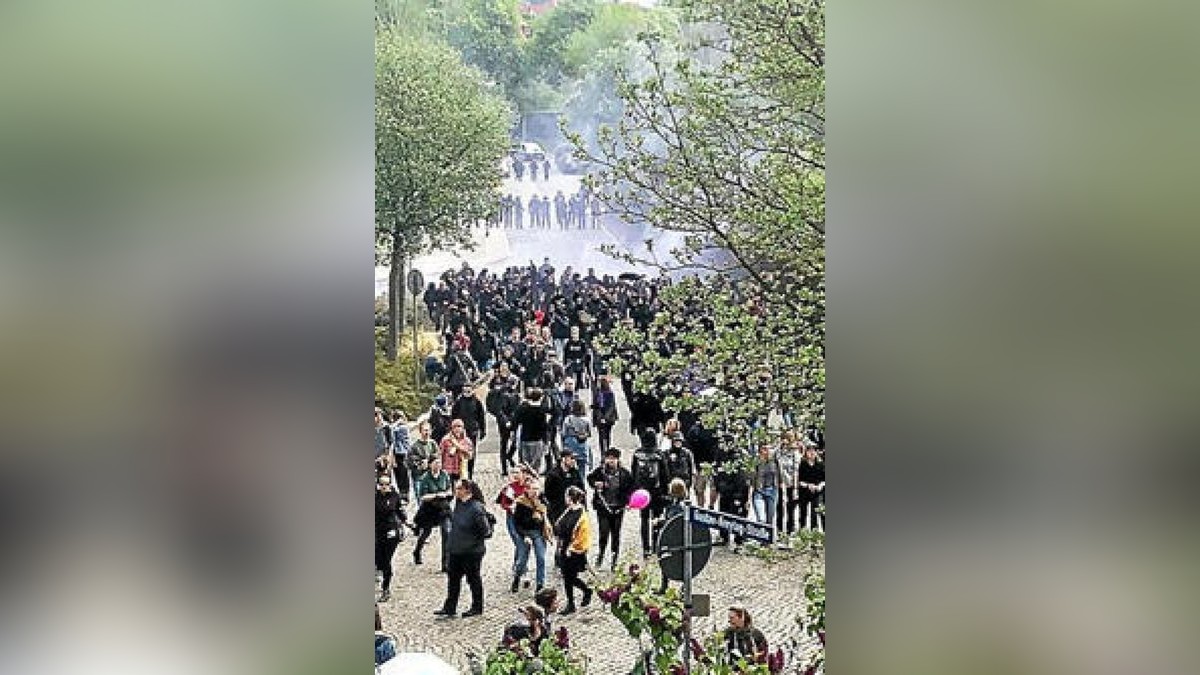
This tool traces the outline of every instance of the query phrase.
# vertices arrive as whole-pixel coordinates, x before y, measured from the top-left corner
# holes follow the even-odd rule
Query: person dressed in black
[[[518,429],[519,458],[522,464],[528,464],[540,472],[544,472],[546,468],[545,440],[547,432],[549,410],[541,390],[534,387],[526,392],[527,398],[520,403],[514,415],[513,420]]]
[[[740,517],[746,517],[748,510],[750,483],[746,471],[740,466],[735,463],[737,458],[735,452],[723,453],[714,475],[714,484],[718,493],[718,509],[723,513]],[[741,535],[735,535],[734,542],[736,546],[740,546],[744,539]],[[728,538],[724,535],[715,545],[728,545]]]
[[[571,487],[567,493],[568,508],[555,524],[554,532],[558,542],[556,561],[562,573],[567,597],[567,606],[560,614],[567,615],[575,612],[574,592],[576,588],[583,591],[581,606],[586,607],[590,604],[593,590],[579,578],[587,566],[586,555],[591,544],[591,525],[583,507],[585,492],[577,487]]]
[[[510,373],[508,365],[502,363],[498,368],[498,372],[490,384],[486,408],[493,415],[498,430],[500,442],[501,474],[507,475],[509,466],[516,463],[514,457],[516,450],[515,436],[516,424],[514,417],[520,402],[520,381]]]
[[[434,402],[429,411],[428,420],[431,430],[431,435],[438,443],[450,431],[450,427],[452,420],[449,398],[444,394],[438,394],[435,398]]]
[[[550,523],[556,522],[567,508],[566,495],[569,488],[573,486],[583,489],[584,485],[574,454],[567,449],[560,453],[560,461],[545,474],[545,494],[549,508]]]
[[[641,446],[633,453],[632,472],[635,489],[645,489],[651,496],[650,504],[641,510],[641,538],[643,557],[652,556],[651,522],[660,516],[665,506],[668,486],[668,468],[664,457],[657,447],[657,436],[652,430],[643,430],[640,438]]]
[[[690,492],[697,470],[695,461],[691,452],[684,444],[684,436],[677,431],[672,434],[670,439],[671,443],[666,455],[669,478],[674,479],[681,479]]]
[[[578,326],[572,326],[570,330],[570,336],[564,344],[563,350],[564,354],[564,367],[567,375],[575,380],[575,387],[578,390],[590,387],[589,380],[591,376],[592,360],[591,350],[586,342],[580,335],[580,330]]]
[[[633,476],[629,470],[620,465],[620,449],[610,447],[605,451],[602,464],[589,474],[587,481],[594,488],[593,503],[597,518],[599,531],[599,549],[596,560],[596,567],[602,567],[604,555],[607,547],[612,552],[611,569],[615,571],[620,551],[620,536],[623,517],[631,495],[635,489]],[[611,547],[607,546],[611,540]]]
[[[486,539],[492,535],[492,525],[485,507],[482,493],[478,485],[468,480],[459,480],[454,487],[455,501],[447,544],[448,562],[448,577],[447,594],[443,607],[434,614],[452,619],[456,614],[464,576],[471,591],[471,608],[462,614],[463,618],[481,615],[484,607],[484,595],[481,575],[482,561],[486,551]]]
[[[797,486],[800,498],[799,525],[801,529],[808,527],[810,509],[812,514],[811,523],[812,529],[816,529],[819,516],[822,532],[825,528],[825,515],[818,512],[818,508],[823,502],[825,491],[825,474],[824,463],[817,459],[817,449],[812,445],[807,445],[804,450],[803,460],[799,464]]]
[[[375,496],[375,569],[382,574],[379,602],[387,602],[390,598],[390,586],[393,576],[392,560],[402,537],[403,528],[401,499],[397,491],[393,489],[389,475],[383,475],[378,478]]]
[[[486,438],[486,422],[485,409],[474,388],[468,387],[460,397],[456,399],[451,409],[451,417],[455,420],[461,420],[464,425],[465,434],[471,441],[472,448],[477,448],[480,441]],[[473,479],[476,453],[473,453],[467,463],[466,472],[466,477]]]
[[[630,431],[635,434],[644,429],[661,430],[667,418],[657,397],[648,392],[635,390],[634,390],[628,401],[630,412]]]
[[[466,342],[456,342],[452,345],[450,354],[447,360],[446,388],[456,397],[460,396],[464,388],[472,386],[478,375],[475,365],[467,351],[465,351]]]
[[[597,430],[598,434],[600,452],[605,453],[611,446],[611,438],[612,430],[619,418],[616,402],[615,393],[612,389],[610,377],[606,376],[598,378],[598,387],[594,390],[592,406],[593,423]]]

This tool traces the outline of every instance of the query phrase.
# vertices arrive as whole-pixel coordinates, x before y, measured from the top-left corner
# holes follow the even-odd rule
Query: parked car
[[[513,146],[510,152],[511,156],[516,160],[527,162],[531,160],[539,162],[546,160],[546,154],[542,147],[537,143],[529,142],[525,142]]]

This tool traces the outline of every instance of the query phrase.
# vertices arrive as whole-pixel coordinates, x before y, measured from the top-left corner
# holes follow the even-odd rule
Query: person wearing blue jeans
[[[525,492],[516,499],[511,518],[516,534],[522,541],[522,545],[518,548],[511,591],[516,592],[527,570],[531,548],[535,557],[536,591],[542,590],[545,584],[545,554],[547,533],[549,526],[546,502],[542,499],[540,487],[534,480],[526,488]],[[530,540],[527,545],[525,539]]]
[[[589,440],[592,435],[592,425],[588,417],[588,410],[583,400],[575,399],[572,403],[570,414],[563,423],[562,432],[562,440],[564,449],[570,451],[576,460],[580,475],[586,476],[591,469]]]
[[[513,568],[514,578],[519,579],[518,568],[523,575],[528,558],[528,544],[518,530],[514,518],[514,514],[517,499],[523,496],[527,486],[535,479],[528,467],[515,467],[510,474],[509,481],[502,490],[497,500],[506,513],[505,522],[507,531],[514,545],[515,552]]]
[[[778,460],[770,444],[762,443],[759,448],[752,480],[752,491],[751,498],[756,520],[769,526],[773,526],[777,503],[781,473]]]

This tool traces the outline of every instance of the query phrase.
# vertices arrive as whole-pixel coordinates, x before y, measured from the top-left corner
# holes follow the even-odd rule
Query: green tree
[[[408,34],[429,32],[435,28],[435,21],[439,20],[436,4],[438,0],[376,0],[376,23],[388,31],[401,32]]]
[[[500,86],[510,98],[522,82],[523,76],[520,28],[521,19],[517,0],[441,0],[440,4],[446,39],[451,46],[458,50],[465,62],[479,69]]]
[[[653,36],[645,36],[647,75],[620,77],[621,120],[599,133],[599,152],[588,153],[583,138],[575,137],[576,146],[601,169],[590,181],[609,207],[631,222],[646,222],[675,235],[680,243],[669,251],[648,250],[644,256],[623,256],[676,273],[701,272],[662,295],[665,309],[652,330],[686,347],[671,357],[646,356],[639,387],[662,387],[671,407],[698,410],[712,423],[760,418],[776,407],[793,413],[798,424],[824,427],[824,0],[767,0],[733,3],[710,0],[680,0],[688,25],[679,48]],[[715,385],[715,393],[700,398],[682,393],[687,379]],[[635,344],[646,338],[626,329],[613,336],[618,346]],[[701,306],[713,315],[711,322],[688,321]]]
[[[494,213],[501,186],[500,161],[507,149],[511,114],[506,102],[487,87],[478,71],[466,66],[451,49],[430,39],[380,30],[376,37],[376,133],[375,218],[378,255],[390,264],[386,352],[389,359],[395,360],[403,313],[405,268],[413,257],[431,249],[470,245],[470,229]]]
[[[576,0],[558,6],[554,9],[536,18],[531,24],[531,36],[525,47],[525,58],[529,78],[543,81],[552,86],[560,86],[568,75],[577,74],[569,72],[566,57],[568,48],[576,35],[588,28],[597,13],[597,0]]]

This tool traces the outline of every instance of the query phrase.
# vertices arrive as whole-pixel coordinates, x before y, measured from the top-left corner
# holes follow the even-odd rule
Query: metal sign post
[[[707,529],[699,529],[693,533],[693,527],[721,530],[729,534],[756,540],[769,545],[774,542],[776,533],[773,521],[768,525],[752,520],[694,506],[689,500],[682,503],[683,514],[668,521],[659,536],[659,551],[664,554],[661,565],[665,577],[673,579],[681,578],[683,585],[683,595],[685,608],[683,665],[685,675],[691,675],[692,614],[695,608],[692,586],[693,575],[707,565],[711,549],[711,540]],[[677,552],[682,554],[682,575],[673,555]],[[693,555],[698,550],[701,554],[700,560],[694,560]]]
[[[408,272],[407,281],[408,289],[413,296],[412,307],[412,353],[414,364],[414,388],[419,389],[420,384],[421,360],[418,353],[417,325],[418,321],[417,304],[417,297],[424,287],[424,277],[420,271],[414,267]]]
[[[414,293],[412,296],[412,351],[414,366],[414,389],[419,391],[420,385],[420,377],[422,361],[418,353],[418,346],[417,325],[418,321],[417,306],[417,300],[418,296]]]
[[[691,644],[692,634],[692,578],[693,574],[692,565],[693,560],[691,547],[692,539],[691,515],[692,505],[688,502],[684,502],[683,541],[684,552],[683,565],[683,587],[685,607],[684,624],[684,675],[690,675]]]
[[[695,508],[688,500],[682,503],[684,513],[671,518],[663,527],[658,536],[658,550],[661,556],[660,561],[661,572],[666,579],[682,581],[685,612],[684,636],[687,647],[684,656],[685,673],[690,673],[690,646],[692,634],[692,623],[697,597],[692,591],[692,578],[704,570],[711,557],[712,541],[709,528],[691,523],[691,510]]]

